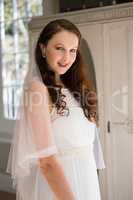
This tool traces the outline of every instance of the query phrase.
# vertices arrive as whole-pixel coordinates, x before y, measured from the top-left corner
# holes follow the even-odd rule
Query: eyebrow
[[[65,45],[61,43],[58,43],[54,45],[60,45],[64,46]],[[77,50],[78,46],[76,46],[72,48],[76,48]]]

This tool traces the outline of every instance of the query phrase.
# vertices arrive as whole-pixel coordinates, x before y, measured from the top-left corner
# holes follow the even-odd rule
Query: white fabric
[[[62,92],[66,95],[65,100],[70,111],[70,116],[63,116],[57,115],[55,107],[50,115],[46,104],[38,106],[31,111],[34,113],[27,112],[22,105],[19,114],[19,120],[16,124],[16,128],[15,130],[8,163],[7,171],[12,174],[12,177],[17,190],[17,200],[56,200],[55,196],[42,173],[37,162],[39,157],[45,157],[54,154],[58,154],[66,175],[68,178],[72,189],[75,194],[77,200],[100,200],[100,193],[97,173],[97,169],[101,169],[105,168],[101,147],[100,143],[98,130],[95,124],[88,121],[84,114],[82,109],[72,95],[67,89],[62,89]],[[39,84],[43,84],[37,80]]]
[[[97,168],[98,169],[104,169],[105,167],[104,161],[103,158],[101,145],[99,136],[100,130],[100,129],[95,126],[95,133],[94,148],[94,155]]]
[[[23,199],[27,199],[25,195],[26,195],[25,191],[26,191],[23,185],[25,183],[28,189],[28,183],[26,178],[31,176],[31,169],[38,165],[38,158],[45,157],[58,153],[58,151],[54,139],[50,115],[49,113],[48,100],[44,94],[46,94],[46,90],[41,81],[38,73],[38,77],[36,72],[38,71],[34,70],[28,73],[24,83],[23,92],[20,103],[20,106],[17,115],[18,116],[16,122],[10,151],[9,156],[7,167],[7,172],[11,174],[13,181],[13,186],[16,187],[18,200]],[[24,197],[19,197],[23,194]]]

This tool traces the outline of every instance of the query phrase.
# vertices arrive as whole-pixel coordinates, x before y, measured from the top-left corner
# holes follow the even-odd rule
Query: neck
[[[60,77],[60,75],[56,73],[55,74],[55,79],[56,83],[61,82]]]
[[[56,84],[58,84],[64,87],[64,86],[60,78],[60,75],[59,74],[55,74],[55,80]]]

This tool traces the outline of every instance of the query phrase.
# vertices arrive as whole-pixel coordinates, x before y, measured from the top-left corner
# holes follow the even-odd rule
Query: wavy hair
[[[98,120],[97,103],[96,93],[93,86],[92,85],[86,78],[84,69],[85,65],[83,58],[79,49],[81,40],[81,34],[77,27],[71,22],[65,19],[56,19],[56,20],[49,22],[44,28],[40,34],[40,35],[37,42],[35,50],[35,60],[38,67],[44,84],[47,86],[49,94],[51,98],[53,105],[55,105],[57,109],[57,113],[61,115],[69,115],[69,109],[66,104],[65,99],[64,101],[65,96],[62,92],[62,86],[56,84],[55,79],[55,72],[50,69],[46,61],[46,57],[45,59],[42,55],[42,53],[40,48],[40,44],[44,44],[46,46],[51,38],[57,33],[58,33],[64,30],[73,33],[78,37],[79,41],[79,45],[75,61],[65,74],[60,75],[60,78],[65,87],[69,89],[69,91],[73,94],[74,98],[78,101],[83,109],[85,115],[90,121],[92,116],[96,121]]]

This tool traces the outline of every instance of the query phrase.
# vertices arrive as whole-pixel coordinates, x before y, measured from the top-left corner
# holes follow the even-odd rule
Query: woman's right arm
[[[31,125],[33,132],[33,140],[36,147],[37,151],[39,150],[47,152],[47,149],[51,149],[51,147],[56,146],[53,135],[53,130],[51,124],[50,112],[49,107],[49,96],[48,89],[41,83],[37,81],[34,81],[30,84],[28,97],[29,97],[30,106],[27,107],[27,115],[31,124]],[[58,156],[58,150],[57,150],[49,155],[47,157],[46,155],[39,157],[38,156],[38,160],[39,166],[43,174],[46,178],[51,188],[58,200],[76,200],[72,191],[68,180],[64,172],[63,167]]]
[[[64,173],[64,171],[60,162],[59,157],[58,159],[57,155],[52,155],[52,156],[45,158],[40,159],[39,161],[42,172],[46,178],[50,186],[54,192],[58,200],[76,200],[70,186],[68,181]]]

